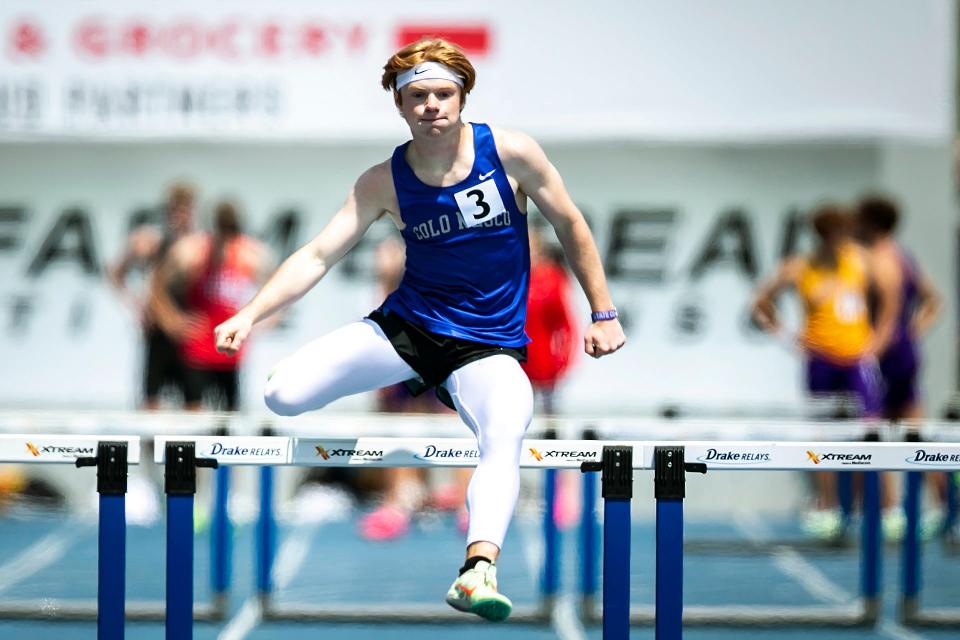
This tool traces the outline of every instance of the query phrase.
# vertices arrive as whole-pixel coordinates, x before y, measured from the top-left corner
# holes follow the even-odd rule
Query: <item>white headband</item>
[[[398,91],[403,87],[415,81],[440,79],[452,81],[461,87],[465,86],[462,78],[453,71],[450,67],[438,62],[429,61],[421,63],[410,69],[398,74],[396,78],[395,86]]]

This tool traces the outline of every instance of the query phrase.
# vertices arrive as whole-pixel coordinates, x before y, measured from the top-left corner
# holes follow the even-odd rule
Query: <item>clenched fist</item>
[[[611,319],[592,323],[588,328],[584,337],[584,348],[586,353],[595,358],[599,358],[617,351],[625,344],[626,338],[618,319]]]
[[[252,330],[253,322],[246,316],[242,314],[237,314],[215,328],[214,333],[215,344],[217,351],[231,355],[235,355],[241,348],[244,341]]]

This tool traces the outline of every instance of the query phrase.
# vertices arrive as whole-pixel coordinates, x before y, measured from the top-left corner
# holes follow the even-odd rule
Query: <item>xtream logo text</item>
[[[819,454],[809,450],[806,452],[809,460],[816,464],[820,464],[823,462],[839,462],[844,465],[870,465],[872,460],[872,454],[854,453],[827,453]]]
[[[49,445],[39,447],[32,443],[27,442],[26,446],[28,450],[35,458],[44,455],[77,456],[90,456],[94,455],[94,447],[60,446]]]

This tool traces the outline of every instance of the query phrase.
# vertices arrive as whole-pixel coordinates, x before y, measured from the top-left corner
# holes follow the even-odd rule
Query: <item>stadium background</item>
[[[167,185],[185,178],[199,187],[198,223],[206,225],[213,201],[228,196],[241,203],[249,228],[283,254],[319,230],[361,170],[382,159],[408,135],[379,79],[382,63],[397,47],[420,33],[445,33],[465,45],[479,72],[464,117],[528,132],[541,142],[593,226],[631,342],[614,358],[578,361],[560,396],[564,413],[645,416],[672,405],[697,415],[787,415],[802,412],[801,366],[795,352],[750,328],[745,315],[753,286],[789,248],[807,246],[798,216],[823,199],[850,199],[870,189],[888,192],[902,203],[906,215],[901,236],[945,295],[945,316],[924,343],[923,391],[929,411],[939,414],[956,389],[956,7],[948,0],[906,2],[761,0],[532,3],[356,2],[168,2],[161,6],[100,0],[83,3],[8,1],[0,9],[0,406],[6,409],[134,409],[139,402],[140,328],[106,283],[103,270],[120,255],[131,221],[159,212]],[[262,413],[261,386],[269,367],[304,341],[368,312],[375,303],[371,248],[389,229],[382,221],[358,250],[292,310],[280,329],[258,336],[243,374],[245,408]],[[802,492],[800,480],[779,477],[752,498],[774,512],[792,509],[777,491]],[[370,396],[338,401],[335,411],[363,411],[373,406]],[[702,508],[725,509],[707,496]]]
[[[950,2],[825,2],[611,3],[588,13],[577,3],[554,3],[548,25],[539,7],[497,2],[468,8],[429,2],[412,9],[374,2],[318,8],[309,3],[246,4],[241,12],[219,3],[169,3],[160,9],[105,2],[43,10],[31,3],[6,2],[0,14],[6,41],[0,69],[0,202],[2,331],[0,357],[7,364],[0,400],[7,405],[80,404],[103,408],[136,406],[139,361],[138,328],[102,278],[104,266],[117,259],[132,218],[161,204],[165,185],[180,178],[196,183],[200,192],[199,224],[208,223],[212,201],[226,195],[241,202],[251,230],[272,237],[278,250],[287,250],[319,230],[361,170],[385,157],[407,135],[379,81],[379,66],[411,30],[446,30],[465,39],[478,66],[479,80],[464,117],[527,131],[541,141],[595,228],[617,301],[629,320],[631,341],[620,358],[579,363],[562,397],[569,411],[648,411],[668,402],[730,410],[796,405],[801,399],[798,359],[779,344],[748,331],[745,314],[751,288],[781,255],[792,217],[826,198],[845,199],[874,188],[896,195],[906,210],[904,238],[949,300],[946,317],[953,318],[955,247],[952,161],[954,18]],[[259,387],[270,365],[308,338],[367,312],[375,302],[367,253],[360,252],[296,307],[284,330],[261,337],[246,373],[245,404],[259,409]],[[931,407],[943,407],[954,387],[955,322],[942,321],[926,343],[924,388]],[[366,400],[344,400],[344,408],[364,408]]]

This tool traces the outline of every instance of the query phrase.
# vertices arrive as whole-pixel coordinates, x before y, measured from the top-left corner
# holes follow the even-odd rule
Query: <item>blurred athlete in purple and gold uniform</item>
[[[930,279],[920,268],[917,262],[894,237],[900,217],[898,205],[889,198],[877,195],[870,195],[861,199],[857,206],[856,218],[858,235],[869,253],[874,266],[876,281],[890,292],[890,304],[894,311],[895,324],[891,339],[884,350],[878,353],[879,366],[884,385],[881,404],[882,418],[892,421],[919,421],[925,417],[918,382],[921,363],[918,343],[937,319],[942,309],[942,299]],[[922,520],[922,533],[926,538],[942,531],[946,509],[927,511]],[[947,496],[947,474],[928,473],[925,478],[941,505],[946,506]]]
[[[892,336],[885,349],[878,353],[879,365],[885,385],[882,400],[882,416],[891,420],[914,420],[923,418],[923,411],[917,387],[920,359],[917,343],[936,320],[942,308],[942,300],[928,276],[922,272],[914,258],[893,237],[900,217],[897,205],[890,199],[879,196],[867,196],[860,201],[857,208],[857,229],[875,267],[875,279],[893,293],[891,303],[894,310],[895,324]]]
[[[798,342],[807,358],[807,389],[814,396],[845,393],[853,395],[860,405],[860,415],[879,416],[881,389],[875,355],[890,341],[895,323],[895,310],[889,302],[891,285],[876,282],[870,254],[853,242],[851,235],[851,216],[841,207],[832,204],[819,207],[811,219],[819,242],[810,256],[792,256],[782,262],[777,273],[759,288],[753,307],[753,316],[760,326],[771,333],[783,333],[774,300],[778,293],[792,286],[803,302],[804,319]],[[872,326],[867,302],[870,286],[875,286],[881,301],[876,325]]]
[[[760,286],[753,307],[753,316],[760,326],[771,333],[782,334],[784,330],[779,320],[775,300],[778,293],[788,288],[794,288],[802,301],[804,315],[803,324],[797,342],[807,360],[807,389],[813,397],[852,396],[858,406],[858,414],[864,417],[879,417],[882,383],[875,355],[884,351],[893,334],[896,310],[891,302],[893,292],[891,283],[877,281],[870,254],[854,242],[851,235],[853,219],[849,212],[834,203],[817,207],[811,219],[818,243],[809,256],[795,256],[785,259],[774,276]],[[841,534],[845,522],[838,511],[834,474],[819,473],[815,476],[818,489],[818,502],[803,524],[810,532],[826,538]],[[876,290],[878,303],[876,323],[872,325],[868,305],[868,292]]]

